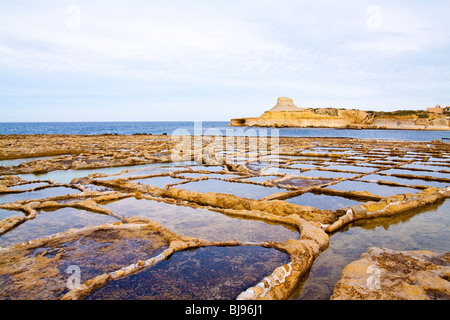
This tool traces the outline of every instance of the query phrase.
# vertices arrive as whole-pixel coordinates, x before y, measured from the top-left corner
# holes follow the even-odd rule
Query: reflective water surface
[[[235,218],[229,217],[223,214],[202,208],[196,208],[185,206],[169,204],[162,202],[146,200],[137,200],[133,197],[103,205],[106,208],[126,217],[138,216],[150,219],[158,222],[170,230],[185,236],[190,236],[213,241],[220,241],[237,240],[243,242],[251,242],[274,241],[283,242],[289,239],[298,239],[299,235],[298,231],[291,228],[280,225],[274,225],[260,221]]]
[[[45,212],[41,212],[33,219],[27,221],[10,231],[0,237],[0,246],[9,246],[18,243],[48,236],[60,232],[64,232],[71,228],[79,228],[91,225],[100,225],[104,223],[113,223],[118,221],[117,219],[110,216],[93,213],[87,211],[70,208],[64,208],[55,211]]]
[[[126,277],[111,281],[103,287],[89,295],[86,299],[99,300],[115,299],[122,300],[213,300],[235,299],[243,291],[256,284],[262,279],[272,273],[275,268],[288,262],[288,256],[278,250],[251,246],[239,246],[235,247],[209,247],[201,248],[191,251],[184,251],[175,253],[167,260],[163,261],[152,267]]]
[[[351,262],[360,258],[361,254],[367,252],[370,247],[387,248],[400,251],[417,250],[427,250],[444,253],[450,251],[450,199],[443,203],[434,205],[422,210],[409,212],[393,218],[381,218],[353,223],[342,231],[331,235],[329,247],[321,253],[314,263],[306,280],[291,297],[291,299],[324,300],[329,299],[344,267]]]

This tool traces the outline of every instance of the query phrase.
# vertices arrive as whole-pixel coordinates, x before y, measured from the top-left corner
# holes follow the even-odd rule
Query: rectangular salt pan
[[[273,187],[266,187],[258,185],[234,182],[230,182],[218,180],[214,180],[210,179],[210,180],[199,181],[195,182],[191,182],[177,186],[177,188],[193,191],[206,193],[211,192],[231,194],[241,197],[253,199],[257,200],[269,195],[279,192],[287,192],[287,190],[285,189]]]
[[[376,183],[365,182],[355,181],[344,181],[334,185],[325,188],[337,190],[347,191],[358,191],[360,192],[367,191],[373,194],[386,197],[397,194],[412,193],[416,193],[421,190],[405,187],[396,187],[384,185],[380,185]]]

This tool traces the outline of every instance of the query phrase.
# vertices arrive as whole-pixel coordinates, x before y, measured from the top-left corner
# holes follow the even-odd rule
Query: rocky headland
[[[450,116],[443,114],[439,114],[426,111],[403,110],[390,112],[384,112],[366,111],[354,109],[320,108],[300,108],[295,105],[292,99],[285,97],[280,97],[274,107],[263,113],[260,117],[231,119],[229,126],[269,127],[329,128],[362,129],[387,129],[410,130],[450,130]]]

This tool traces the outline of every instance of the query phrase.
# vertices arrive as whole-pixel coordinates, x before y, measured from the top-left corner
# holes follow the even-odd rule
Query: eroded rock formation
[[[273,108],[263,113],[260,117],[231,119],[229,126],[270,127],[313,127],[324,128],[385,129],[422,130],[450,130],[450,117],[446,115],[432,113],[424,111],[408,111],[380,112],[366,111],[353,109],[349,110],[345,109],[327,108],[298,108],[291,99],[285,97],[281,97]]]

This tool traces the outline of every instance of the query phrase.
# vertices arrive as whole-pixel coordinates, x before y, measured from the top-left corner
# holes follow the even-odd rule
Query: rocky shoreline
[[[30,136],[0,136],[0,160],[22,159],[18,165],[0,166],[0,213],[8,215],[0,221],[0,241],[13,244],[0,246],[1,266],[0,279],[4,284],[0,298],[43,299],[85,299],[100,288],[107,287],[171,259],[177,253],[209,247],[256,247],[272,249],[288,255],[289,262],[275,268],[267,276],[232,296],[237,299],[287,299],[307,274],[315,260],[328,245],[333,234],[355,221],[362,222],[377,217],[395,216],[415,208],[428,206],[450,198],[450,145],[440,142],[383,141],[341,138],[297,138],[281,137],[278,142],[268,144],[266,149],[255,151],[249,138],[227,149],[225,140],[210,136],[177,138],[147,135],[123,136],[118,135],[84,136],[30,135]],[[239,240],[225,236],[215,241],[192,235],[190,231],[183,235],[165,226],[165,220],[158,222],[146,214],[162,204],[174,211],[191,208],[250,223],[263,222],[273,226],[288,226],[298,236],[282,241],[264,240],[264,232],[258,241]],[[117,248],[132,240],[149,242],[155,256],[138,256],[120,261],[107,261],[103,272],[95,271],[77,287],[67,291],[61,269],[67,262],[64,258],[76,247],[70,243],[92,243],[90,251],[97,248],[115,258]],[[62,230],[42,236],[51,225],[33,229],[32,224],[54,212],[64,218],[65,211],[90,213],[108,222],[73,227],[68,218]],[[138,199],[143,206],[139,212],[118,212],[105,206],[111,203],[119,203],[127,199]],[[311,203],[290,201],[303,195],[325,197],[343,202],[338,209],[331,209],[321,200]],[[380,296],[348,295],[344,289],[332,297],[338,299],[397,298],[396,294]],[[68,183],[46,178],[48,174],[67,172],[77,174]],[[426,295],[408,296],[412,298],[446,298],[446,291],[424,290]],[[20,229],[29,226],[30,234],[25,240],[14,242],[14,234],[27,235]],[[98,256],[80,252],[83,261],[91,265]],[[338,288],[349,288],[343,280],[354,276],[345,272]],[[109,235],[115,242],[105,247],[102,234]],[[119,168],[116,173],[102,173],[97,171],[106,168]],[[433,274],[422,273],[424,279],[432,279]],[[210,224],[212,234],[220,225]],[[194,224],[191,228],[202,226],[200,234],[205,233],[204,226]],[[207,183],[212,189],[197,189]],[[360,204],[345,205],[349,199]],[[162,185],[157,184],[158,179],[165,181]],[[241,233],[250,232],[247,226]],[[87,222],[94,218],[86,215]],[[374,182],[372,175],[380,178]],[[441,278],[448,282],[448,275]]]

